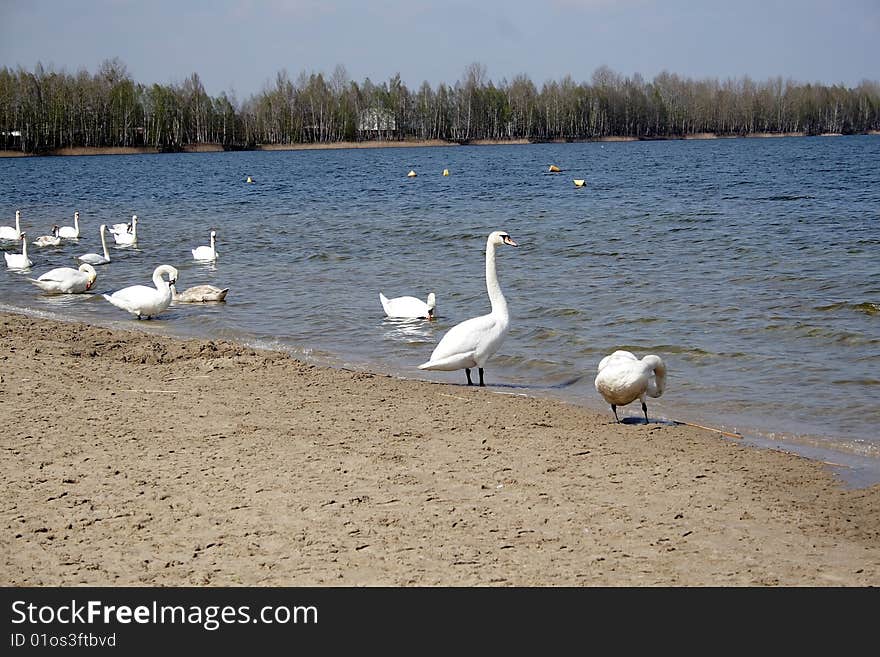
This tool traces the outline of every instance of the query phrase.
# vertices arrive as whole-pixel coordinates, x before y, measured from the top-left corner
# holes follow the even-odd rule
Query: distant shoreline
[[[656,137],[646,138],[619,136],[613,136],[579,140],[558,139],[543,141],[533,141],[526,139],[496,140],[473,140],[465,143],[442,140],[403,140],[399,141],[375,140],[356,142],[347,141],[326,143],[277,144],[258,145],[250,149],[241,149],[247,152],[266,151],[317,150],[345,149],[478,146],[489,145],[521,145],[545,143],[560,144],[565,143],[615,142],[693,140],[793,137],[807,137],[805,132],[791,132],[779,133],[761,132],[744,135],[719,135],[715,133],[695,133],[677,137]],[[67,147],[51,150],[38,154],[7,150],[0,150],[0,157],[33,157],[111,155],[159,154],[164,152],[154,147]],[[227,152],[221,144],[206,143],[185,145],[179,152],[192,153]],[[844,136],[840,133],[824,133],[816,136]],[[880,131],[869,131],[861,134],[878,135]]]

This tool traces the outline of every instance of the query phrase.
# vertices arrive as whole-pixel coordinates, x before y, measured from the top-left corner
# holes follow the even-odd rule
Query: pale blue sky
[[[387,0],[379,2],[331,0],[0,0],[0,66],[33,68],[37,62],[73,73],[82,68],[94,73],[103,60],[118,56],[136,82],[177,83],[197,71],[210,95],[234,91],[240,101],[261,90],[283,68],[295,79],[301,71],[331,74],[337,65],[343,65],[352,80],[386,81],[397,72],[412,91],[424,82],[453,84],[473,61],[486,66],[487,78],[497,82],[523,73],[537,85],[569,75],[577,82],[589,81],[594,70],[603,64],[626,77],[638,72],[648,81],[663,70],[691,78],[751,77],[761,81],[778,75],[800,82],[855,85],[863,79],[880,80],[880,0],[431,0]]]

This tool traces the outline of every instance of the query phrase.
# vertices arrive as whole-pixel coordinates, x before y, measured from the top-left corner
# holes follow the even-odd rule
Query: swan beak
[[[508,236],[504,236],[503,240],[505,244],[512,246],[517,247],[518,245],[513,239]]]
[[[90,289],[92,285],[92,281],[87,281],[86,288],[86,290],[88,290]]]

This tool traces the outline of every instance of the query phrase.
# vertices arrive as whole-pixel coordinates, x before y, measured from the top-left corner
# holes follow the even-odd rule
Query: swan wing
[[[498,333],[499,325],[498,319],[490,314],[469,319],[454,326],[445,334],[434,350],[429,361],[420,365],[418,369],[435,369],[450,370],[477,366],[477,359],[482,347]]]
[[[93,265],[100,265],[109,263],[109,260],[100,255],[96,253],[88,253],[78,257],[79,262],[87,263]]]

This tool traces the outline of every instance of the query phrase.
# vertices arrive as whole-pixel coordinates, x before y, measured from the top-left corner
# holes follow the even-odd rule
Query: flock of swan
[[[488,236],[485,254],[486,285],[491,309],[490,313],[465,320],[450,328],[435,347],[428,361],[417,366],[419,370],[452,371],[464,369],[468,385],[474,385],[471,370],[478,369],[479,386],[484,386],[484,368],[491,357],[498,351],[508,332],[510,318],[507,303],[500,285],[496,265],[496,248],[506,245],[516,247],[516,243],[506,231],[494,231]],[[645,396],[658,397],[665,391],[666,368],[662,358],[652,354],[639,359],[629,351],[618,350],[603,358],[598,366],[594,387],[610,405],[616,421],[620,421],[616,408],[640,400],[646,423],[649,423]],[[172,301],[188,302],[223,301],[228,290],[208,285],[197,286],[178,293],[176,287],[179,271],[171,265],[159,265],[152,274],[153,286],[135,285],[102,295],[109,303],[141,319],[155,317],[168,308]],[[49,294],[74,294],[89,291],[98,276],[94,266],[109,264],[111,260],[104,233],[109,231],[117,245],[137,245],[137,215],[133,215],[131,221],[112,225],[100,224],[100,234],[103,254],[87,253],[78,257],[81,264],[78,269],[67,267],[55,268],[29,281]],[[430,293],[426,301],[410,296],[390,298],[379,292],[380,303],[388,317],[433,320],[436,306],[435,293]],[[4,253],[8,269],[27,270],[34,264],[28,257],[26,234],[21,231],[20,211],[16,211],[15,226],[0,226],[0,240],[22,240],[22,253]],[[74,226],[53,226],[51,235],[38,237],[33,243],[38,246],[58,245],[62,239],[79,239],[79,212],[74,212]],[[192,248],[192,257],[199,262],[217,260],[216,231],[211,230],[210,245]]]
[[[210,285],[195,286],[178,293],[176,285],[179,274],[175,266],[161,265],[154,270],[152,279],[154,287],[143,285],[130,286],[102,296],[111,304],[141,319],[154,317],[167,309],[172,302],[204,302],[225,300],[228,288],[221,289]],[[37,278],[27,278],[29,282],[49,294],[73,294],[84,293],[91,289],[98,277],[95,267],[112,263],[105,233],[110,232],[118,246],[136,246],[138,218],[134,214],[129,222],[116,223],[109,227],[105,224],[99,226],[102,254],[91,252],[78,256],[79,267],[57,267],[42,274]],[[21,228],[21,213],[16,210],[15,226],[0,226],[0,240],[21,241],[21,253],[4,252],[7,268],[12,270],[27,271],[34,265],[29,256],[27,234]],[[81,214],[75,211],[73,226],[52,226],[51,235],[39,236],[32,243],[39,247],[60,245],[63,240],[78,240],[81,236],[79,219]],[[198,261],[212,262],[217,260],[216,232],[212,230],[210,236],[210,246],[202,246],[192,249],[193,258]]]
[[[503,245],[516,247],[517,243],[505,231],[494,231],[488,237],[486,248],[486,283],[491,309],[489,314],[471,318],[457,324],[448,330],[434,349],[429,360],[417,367],[422,370],[452,371],[464,369],[468,385],[474,385],[471,374],[473,367],[479,371],[479,386],[484,386],[484,368],[489,359],[497,352],[508,332],[510,318],[507,303],[499,282],[496,265],[496,248]],[[630,351],[617,350],[600,361],[594,387],[610,405],[616,421],[620,422],[616,409],[639,399],[645,418],[645,424],[649,422],[645,396],[657,398],[665,391],[666,367],[661,357],[651,354],[639,359]],[[389,299],[380,292],[378,297],[388,317],[419,319],[433,319],[436,300],[434,292],[430,293],[426,302],[411,296]]]

